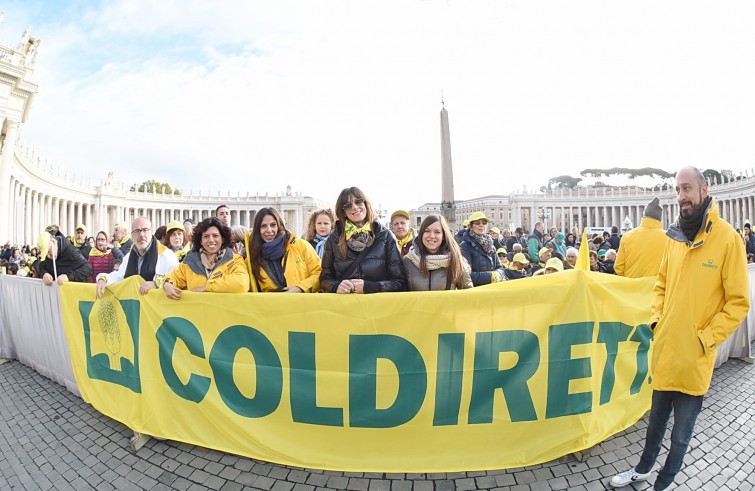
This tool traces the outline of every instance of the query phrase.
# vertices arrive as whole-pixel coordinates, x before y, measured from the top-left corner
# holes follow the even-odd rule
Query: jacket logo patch
[[[702,267],[707,268],[714,269],[718,269],[718,265],[716,265],[714,264],[712,259],[710,259],[706,262],[708,263],[702,263]]]

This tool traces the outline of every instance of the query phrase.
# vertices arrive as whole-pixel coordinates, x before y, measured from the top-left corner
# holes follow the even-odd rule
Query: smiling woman
[[[186,255],[183,261],[166,279],[163,287],[167,297],[176,300],[180,299],[182,290],[186,289],[196,292],[211,292],[240,293],[247,292],[249,288],[249,277],[247,269],[242,257],[232,251],[229,246],[231,242],[231,233],[229,228],[222,224],[217,218],[213,217],[200,222],[194,229],[194,233],[192,250]]]
[[[252,291],[272,292],[307,293],[316,292],[319,288],[319,278],[321,270],[320,259],[312,246],[286,229],[283,220],[276,209],[268,207],[260,209],[256,214],[248,247],[248,257],[252,279]]]
[[[336,214],[338,219],[333,230],[325,243],[322,260],[321,291],[328,293],[369,293],[393,291],[403,291],[405,287],[405,274],[396,240],[392,233],[377,222],[371,203],[364,193],[356,187],[342,189],[336,203]]]

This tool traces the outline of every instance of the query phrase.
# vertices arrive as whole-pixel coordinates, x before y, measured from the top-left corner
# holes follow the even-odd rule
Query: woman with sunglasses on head
[[[328,293],[369,293],[399,291],[405,290],[406,278],[401,258],[394,235],[375,220],[375,213],[369,200],[358,187],[350,187],[342,190],[336,202],[336,214],[337,220],[334,228],[325,244],[322,258],[321,291]]]
[[[167,297],[176,300],[180,299],[182,290],[189,290],[199,292],[243,293],[249,290],[249,274],[242,258],[231,250],[231,230],[214,216],[200,222],[194,229],[192,246],[191,250],[177,268],[170,273],[164,282],[163,288]]]
[[[461,254],[459,247],[452,234],[444,218],[439,215],[429,215],[421,223],[417,237],[413,241],[408,253],[403,258],[407,278],[408,290],[413,291],[443,290],[472,288],[473,284],[470,275],[471,269]]]
[[[253,227],[247,248],[247,259],[251,274],[251,291],[272,292],[305,293],[317,292],[319,288],[319,278],[321,271],[320,260],[310,243],[288,231],[278,211],[273,208],[262,208],[255,216]]]
[[[506,276],[497,255],[492,237],[485,231],[489,220],[481,211],[476,211],[469,218],[469,227],[464,233],[460,246],[462,254],[472,268],[471,277],[475,287],[506,280]]]

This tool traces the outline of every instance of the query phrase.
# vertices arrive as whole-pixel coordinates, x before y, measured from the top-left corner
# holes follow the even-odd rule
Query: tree
[[[574,189],[583,178],[576,178],[566,175],[562,175],[549,179],[548,184],[548,189],[554,184],[556,188]]]
[[[181,195],[181,189],[173,189],[169,183],[164,183],[154,180],[144,181],[144,182],[140,184],[135,184],[131,186],[130,191],[134,191],[151,193],[164,194],[168,194]]]

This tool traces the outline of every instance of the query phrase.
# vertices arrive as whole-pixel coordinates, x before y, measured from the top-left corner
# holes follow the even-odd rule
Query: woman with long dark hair
[[[422,222],[417,236],[414,240],[408,253],[403,259],[407,277],[408,289],[412,291],[443,290],[472,288],[473,284],[470,275],[471,269],[461,254],[460,249],[444,218],[439,215],[428,215]]]
[[[342,189],[336,202],[336,224],[325,245],[322,258],[321,291],[328,293],[368,293],[398,291],[405,290],[406,278],[400,254],[393,234],[375,220],[375,214],[370,201],[362,191],[356,187]]]
[[[288,231],[278,211],[273,208],[263,208],[256,213],[247,251],[247,256],[252,282],[252,291],[270,292],[274,291],[294,293],[309,293],[318,291],[321,268],[319,257],[310,244]]]
[[[249,290],[249,274],[242,258],[231,250],[231,230],[216,218],[212,217],[202,221],[194,228],[193,233],[192,249],[184,258],[177,268],[166,277],[163,288],[167,297],[176,300],[180,299],[181,291],[186,289],[196,292],[206,292],[243,293]]]

